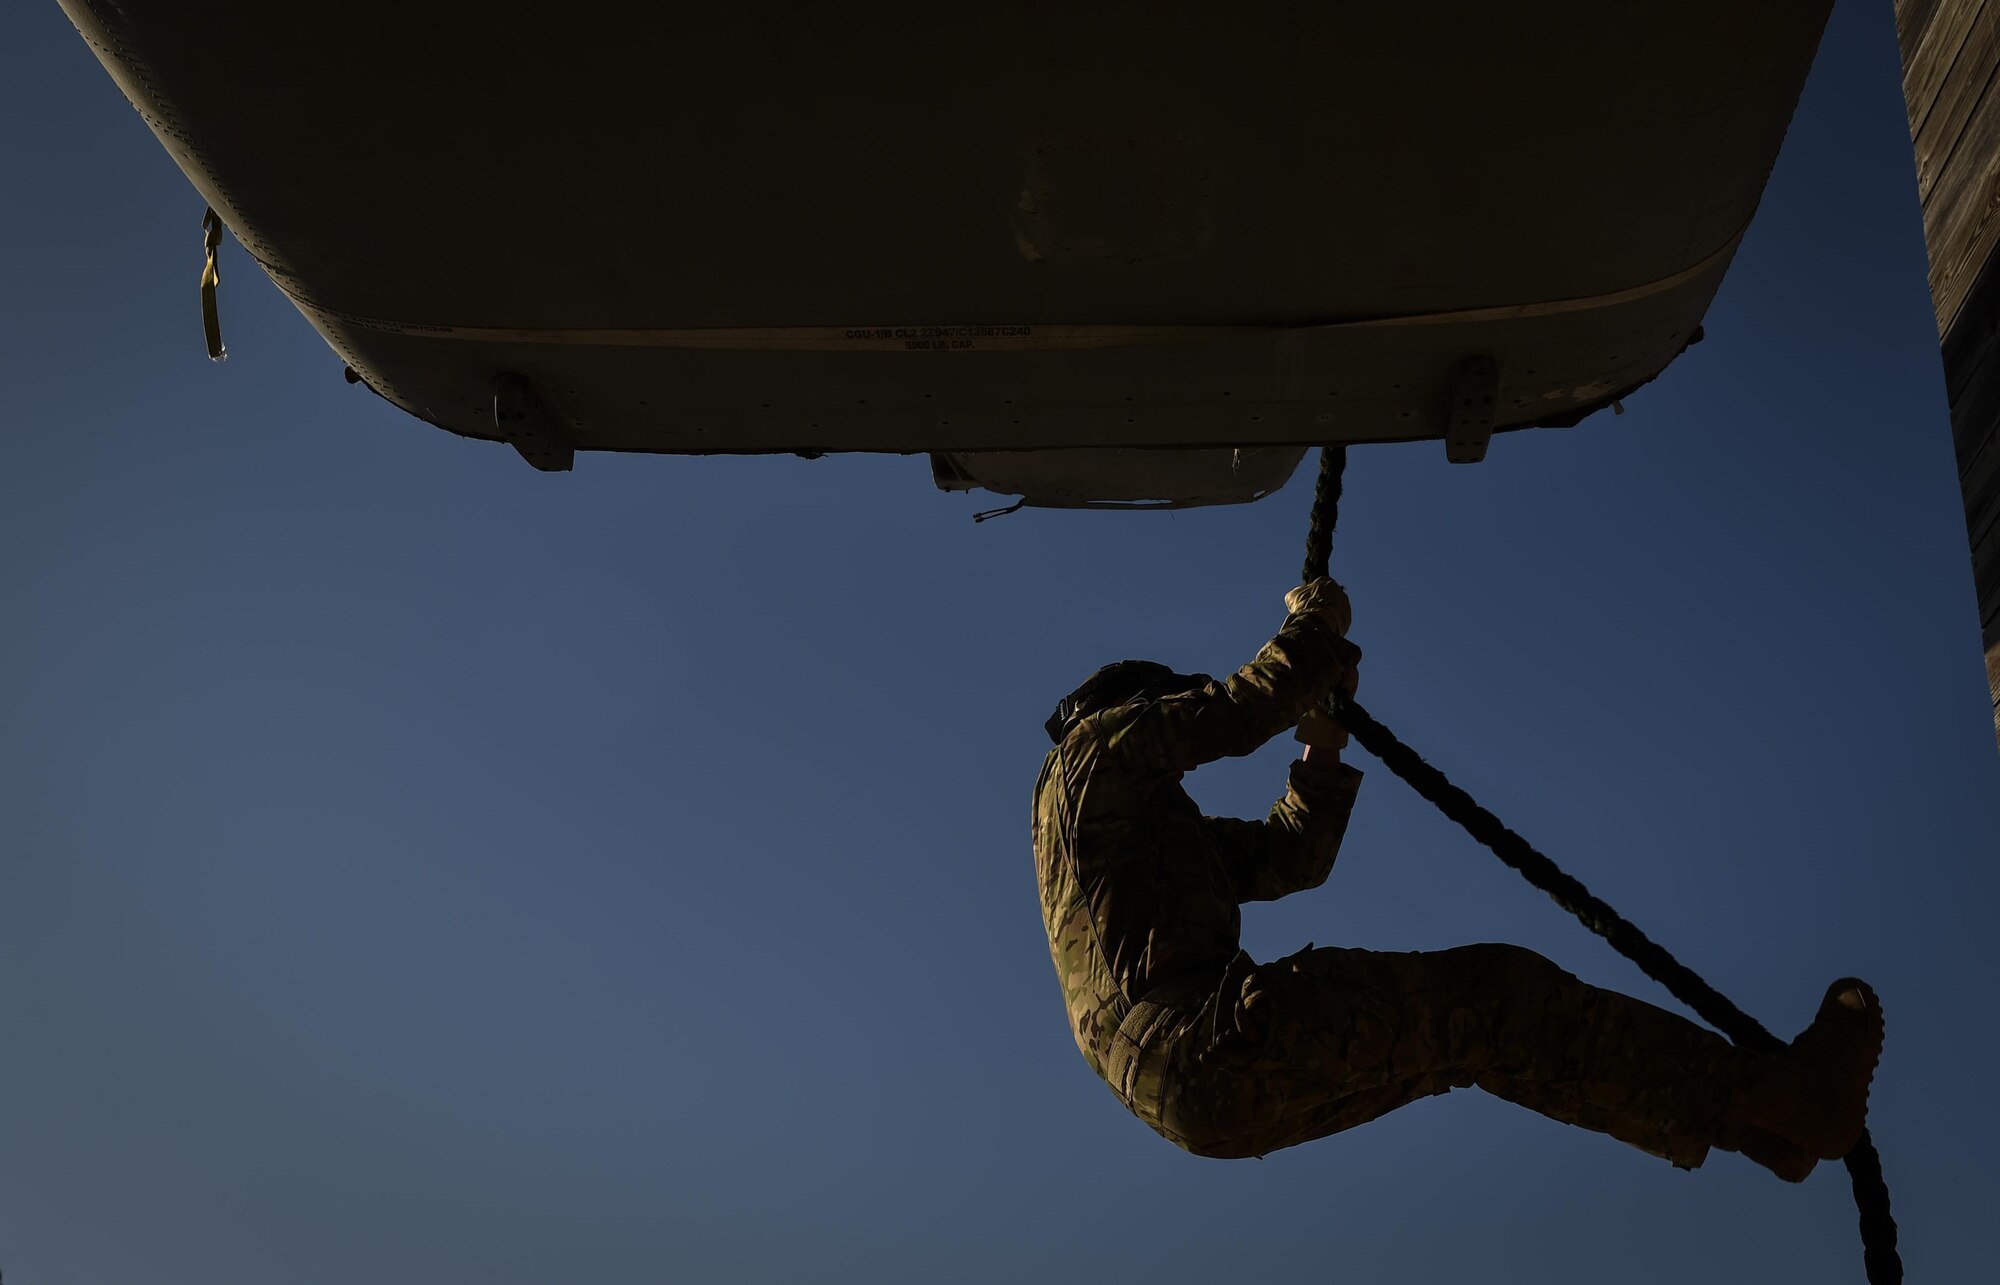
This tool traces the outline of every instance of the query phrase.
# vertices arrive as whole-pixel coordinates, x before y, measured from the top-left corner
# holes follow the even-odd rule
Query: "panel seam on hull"
[[[1687,268],[1655,281],[1604,294],[1530,303],[1300,325],[1147,326],[1002,323],[663,329],[601,329],[485,327],[394,321],[319,306],[273,277],[274,282],[298,307],[330,326],[357,328],[381,333],[452,341],[606,347],[821,351],[1020,351],[1102,348],[1292,333],[1415,326],[1472,324],[1587,312],[1646,299],[1693,282],[1726,263],[1741,243],[1747,223],[1714,252]]]

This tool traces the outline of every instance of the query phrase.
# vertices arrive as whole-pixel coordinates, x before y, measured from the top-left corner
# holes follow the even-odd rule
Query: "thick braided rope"
[[[1321,447],[1321,464],[1316,481],[1307,537],[1302,582],[1328,577],[1332,540],[1337,521],[1346,461],[1346,448],[1342,446]]]
[[[1778,1038],[1505,825],[1352,700],[1336,693],[1329,708],[1352,738],[1442,812],[1681,1001],[1739,1046],[1769,1052],[1785,1046]],[[1904,1277],[1896,1245],[1897,1230],[1878,1154],[1867,1131],[1845,1159],[1857,1207],[1867,1278],[1872,1285],[1897,1285]],[[1309,581],[1327,576],[1345,461],[1345,448],[1324,448],[1308,538],[1304,579]]]

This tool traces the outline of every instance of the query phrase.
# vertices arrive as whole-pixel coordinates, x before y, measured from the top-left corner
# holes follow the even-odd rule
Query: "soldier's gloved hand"
[[[1348,732],[1335,718],[1322,708],[1314,708],[1300,720],[1295,732],[1295,739],[1307,747],[1307,759],[1312,757],[1311,751],[1323,751],[1335,754],[1347,747],[1350,739]]]
[[[1295,732],[1295,738],[1310,749],[1319,749],[1336,754],[1349,744],[1349,734],[1334,715],[1322,707],[1315,707],[1302,717]],[[1336,680],[1335,690],[1350,698],[1358,691],[1358,665],[1362,654],[1360,649],[1348,640],[1340,639],[1336,646],[1342,675]]]
[[[1334,686],[1337,691],[1349,698],[1356,696],[1358,688],[1358,666],[1362,656],[1361,648],[1343,637],[1336,644],[1337,655],[1342,671]]]
[[[1291,614],[1314,616],[1324,621],[1335,634],[1344,637],[1351,625],[1351,606],[1343,588],[1331,579],[1321,578],[1296,587],[1285,595],[1286,607]]]

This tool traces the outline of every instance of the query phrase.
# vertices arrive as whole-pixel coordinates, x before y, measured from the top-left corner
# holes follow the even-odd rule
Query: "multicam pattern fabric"
[[[1347,822],[1360,773],[1296,765],[1286,794],[1263,823],[1204,817],[1180,785],[1181,775],[1205,762],[1249,753],[1292,725],[1330,690],[1352,649],[1315,616],[1294,615],[1250,664],[1220,683],[1172,697],[1118,706],[1078,720],[1045,762],[1036,794],[1034,834],[1044,920],[1078,1046],[1094,1070],[1104,1074],[1117,1028],[1135,1003],[1160,986],[1204,982],[1213,988],[1238,952],[1241,901],[1278,898],[1325,880]]]
[[[1354,654],[1319,621],[1296,615],[1254,661],[1227,681],[1183,696],[1119,707],[1080,721],[1046,760],[1036,794],[1035,846],[1044,920],[1076,1041],[1086,1060],[1135,1114],[1179,1147],[1210,1157],[1250,1157],[1344,1130],[1420,1098],[1474,1085],[1555,1119],[1599,1131],[1688,1168],[1702,1163],[1732,1092],[1754,1073],[1753,1057],[1695,1024],[1630,997],[1586,985],[1529,950],[1497,944],[1412,954],[1313,948],[1262,966],[1239,951],[1240,904],[1314,887],[1327,878],[1346,828],[1361,774],[1316,758],[1294,765],[1286,794],[1262,823],[1203,817],[1180,785],[1182,773],[1212,759],[1247,753],[1294,722],[1332,687]]]
[[[1249,971],[1239,989],[1194,1008],[1170,1005],[1125,1026],[1133,1040],[1130,1108],[1164,1137],[1197,1154],[1229,1158],[1259,1155],[1347,1129],[1417,1099],[1472,1085],[1560,1121],[1601,1132],[1688,1169],[1700,1166],[1715,1138],[1731,1093],[1753,1075],[1755,1056],[1685,1019],[1625,995],[1584,984],[1533,951],[1505,944],[1482,944],[1435,952],[1394,953],[1332,948],[1310,949]],[[1255,992],[1258,1001],[1245,1011],[1238,996]],[[1147,1040],[1140,1023],[1166,1037]]]

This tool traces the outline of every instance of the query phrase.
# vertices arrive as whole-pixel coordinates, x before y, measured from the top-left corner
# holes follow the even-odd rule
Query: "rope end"
[[[1006,516],[1019,511],[1027,504],[1028,500],[1024,497],[1012,505],[980,512],[972,516],[975,524],[982,523],[994,518]]]
[[[208,357],[213,362],[225,361],[228,355],[220,330],[217,291],[219,283],[218,258],[223,229],[222,221],[211,207],[205,211],[202,222],[204,233],[205,262],[200,282],[200,296],[204,335]]]

